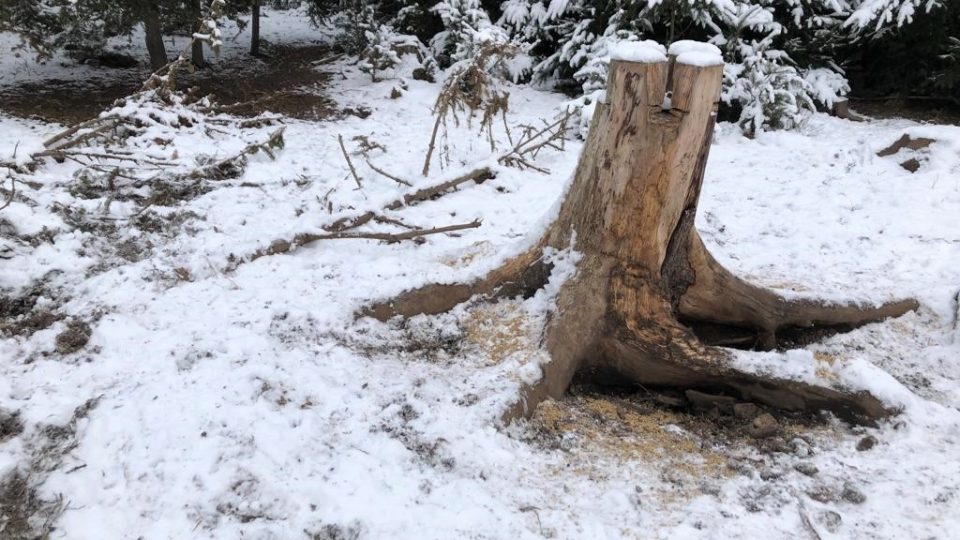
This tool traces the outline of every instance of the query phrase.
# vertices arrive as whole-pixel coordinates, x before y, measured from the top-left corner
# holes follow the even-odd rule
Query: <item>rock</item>
[[[831,503],[837,501],[837,495],[833,490],[826,486],[822,485],[818,485],[805,493],[813,500],[822,503]]]
[[[797,456],[802,458],[811,456],[813,453],[808,442],[801,438],[795,437],[790,441],[790,445],[793,453]]]
[[[752,403],[738,403],[733,406],[733,413],[736,418],[746,420],[752,420],[760,414],[760,410],[758,406]]]
[[[849,483],[844,485],[844,489],[841,495],[842,498],[847,501],[856,504],[861,504],[866,501],[866,496],[860,491]]]
[[[768,413],[764,413],[753,420],[748,428],[748,432],[750,436],[757,439],[770,437],[776,434],[779,429],[779,425],[776,419]]]
[[[807,462],[799,462],[793,468],[802,474],[811,477],[815,476],[820,471],[817,467],[811,463]]]
[[[778,479],[783,476],[783,472],[777,469],[764,468],[760,473],[760,476],[762,480],[768,481]]]
[[[894,155],[904,148],[907,148],[911,150],[919,150],[927,147],[937,140],[921,137],[915,139],[904,133],[901,138],[896,141],[888,147],[876,153],[878,156],[883,157]]]
[[[819,520],[830,533],[837,533],[842,521],[841,515],[836,512],[827,510],[819,513]]]
[[[901,167],[909,172],[914,173],[920,169],[921,163],[917,158],[911,158],[899,164]]]
[[[715,408],[723,412],[732,413],[736,401],[733,397],[703,393],[695,390],[686,390],[685,395],[687,399],[695,408],[703,410],[710,410]]]
[[[857,443],[856,448],[859,451],[866,451],[872,449],[878,442],[876,438],[870,435],[864,437]]]

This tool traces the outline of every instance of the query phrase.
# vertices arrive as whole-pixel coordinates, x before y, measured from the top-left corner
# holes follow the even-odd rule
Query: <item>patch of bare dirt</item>
[[[266,58],[247,57],[218,61],[214,59],[208,67],[180,77],[179,86],[197,96],[211,95],[231,113],[241,116],[253,116],[268,111],[299,119],[318,120],[328,118],[336,112],[335,104],[322,91],[329,75],[315,68],[332,57],[329,47],[321,45],[273,46]],[[111,76],[98,77],[94,80],[71,81],[56,79],[25,83],[0,89],[0,108],[10,114],[21,117],[32,117],[64,124],[73,124],[93,118],[115,101],[138,90],[148,75],[148,71],[122,70]]]
[[[855,111],[863,115],[873,118],[885,119],[892,118],[902,118],[921,122],[939,124],[960,125],[960,104],[946,101],[892,98],[861,99],[852,98],[849,106]]]
[[[53,523],[64,510],[64,502],[62,498],[51,500],[42,500],[37,493],[37,484],[29,477],[19,471],[15,470],[0,478],[0,536],[6,540],[32,540],[49,538],[54,529]]]

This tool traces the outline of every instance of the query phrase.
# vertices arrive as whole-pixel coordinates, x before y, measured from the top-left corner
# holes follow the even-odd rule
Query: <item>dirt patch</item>
[[[90,325],[83,321],[75,320],[69,323],[64,331],[57,335],[56,340],[56,347],[58,352],[63,355],[71,354],[80,350],[86,345],[90,338],[92,331]]]
[[[198,96],[213,95],[215,100],[226,107],[226,111],[239,116],[254,116],[267,110],[295,118],[316,120],[328,118],[337,111],[334,102],[321,93],[328,76],[314,67],[332,56],[328,47],[321,45],[273,46],[265,58],[243,57],[212,64],[207,68],[180,77],[180,88]],[[15,116],[40,118],[46,121],[73,124],[93,118],[115,101],[138,90],[149,73],[142,70],[124,70],[107,77],[75,81],[56,79],[25,83],[0,89],[0,102],[3,110]]]
[[[928,123],[956,125],[960,125],[960,105],[946,101],[926,100],[909,100],[896,98],[859,99],[853,98],[850,102],[850,107],[856,112],[869,117],[882,119],[891,118],[901,118]]]
[[[4,409],[0,409],[0,443],[2,443],[9,439],[18,435],[23,431],[23,424],[20,418],[19,411],[11,412]]]
[[[49,538],[54,529],[53,524],[64,509],[64,500],[60,498],[50,501],[43,500],[38,496],[36,487],[25,474],[15,470],[0,479],[0,536],[6,540],[33,540]]]
[[[197,95],[212,94],[217,102],[223,105],[227,112],[241,116],[253,116],[268,111],[306,120],[320,120],[328,118],[337,112],[334,102],[321,93],[329,75],[316,69],[315,65],[331,57],[330,48],[321,45],[297,46],[276,46],[270,49],[270,59],[229,67],[194,81],[185,81],[197,88]]]
[[[41,330],[48,328],[58,321],[62,319],[62,315],[46,309],[37,309],[24,316],[10,321],[0,321],[0,335],[11,335],[29,337]]]

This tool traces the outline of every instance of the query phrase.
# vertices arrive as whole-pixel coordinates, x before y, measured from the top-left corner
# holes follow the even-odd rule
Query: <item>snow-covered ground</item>
[[[0,439],[0,478],[28,473],[43,500],[62,500],[55,536],[66,538],[324,538],[952,538],[960,528],[960,349],[956,297],[960,284],[960,128],[889,120],[854,123],[818,114],[799,132],[767,133],[749,141],[732,125],[718,125],[696,223],[717,259],[750,280],[792,294],[875,301],[911,295],[921,301],[920,311],[782,354],[783,371],[844,380],[871,388],[904,412],[873,428],[786,422],[782,448],[764,448],[742,437],[708,437],[683,414],[660,410],[639,413],[626,402],[585,395],[545,407],[533,422],[501,427],[498,420],[523,382],[536,379],[545,356],[536,346],[549,295],[388,324],[355,315],[368,303],[429,282],[466,280],[494,267],[536,235],[574,168],[581,143],[567,140],[564,152],[541,153],[536,163],[550,173],[497,167],[497,178],[388,215],[425,228],[482,219],[482,227],[415,243],[385,244],[367,240],[329,240],[227,269],[230,259],[386,203],[411,190],[367,168],[364,155],[353,154],[364,187],[358,189],[339,148],[338,135],[355,151],[361,135],[386,147],[368,152],[371,163],[422,187],[485,163],[508,145],[501,129],[497,152],[471,127],[450,127],[450,165],[420,177],[438,85],[412,80],[400,99],[388,99],[396,80],[374,83],[347,62],[320,66],[334,73],[326,92],[342,107],[367,107],[373,114],[324,122],[287,121],[286,146],[276,159],[256,158],[243,175],[174,207],[153,207],[145,220],[131,203],[113,203],[104,217],[114,228],[77,228],[68,224],[62,207],[102,212],[104,200],[77,198],[70,190],[77,164],[51,162],[30,177],[40,185],[17,188],[37,204],[16,199],[0,216],[5,235],[47,240],[9,242],[0,266],[2,300],[36,296],[35,308],[64,316],[44,330],[0,337],[0,414],[17,413],[23,431]],[[37,148],[60,127],[0,115],[0,161]],[[509,90],[512,126],[553,118],[565,98],[518,86]],[[938,140],[929,149],[882,158],[874,155],[906,132]],[[91,326],[90,340],[77,352],[58,353],[57,336],[79,320]],[[295,16],[266,17],[265,30],[279,36],[293,31]],[[197,136],[193,150],[224,157],[230,148]],[[915,174],[898,165],[915,154],[922,164]],[[869,451],[855,448],[868,434],[878,441]],[[762,353],[740,353],[745,367]]]

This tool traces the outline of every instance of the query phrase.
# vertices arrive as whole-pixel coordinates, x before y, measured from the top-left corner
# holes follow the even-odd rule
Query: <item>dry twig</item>
[[[369,159],[365,161],[371,169],[385,177],[405,186],[412,187],[411,183],[398,177],[391,174],[373,165]]]
[[[338,135],[338,139],[341,150],[349,168],[350,172],[356,183],[358,187],[358,189],[362,189],[361,181],[351,160],[345,147],[344,141],[342,135]]]
[[[262,257],[289,253],[300,247],[317,241],[339,239],[371,239],[394,243],[409,240],[416,240],[431,235],[446,233],[475,228],[481,225],[481,220],[475,220],[470,222],[426,229],[416,229],[398,233],[364,232],[338,232],[325,234],[305,233],[298,234],[291,240],[276,240],[268,247],[255,252],[242,261],[235,261],[226,270],[231,271],[244,262],[251,262]]]

